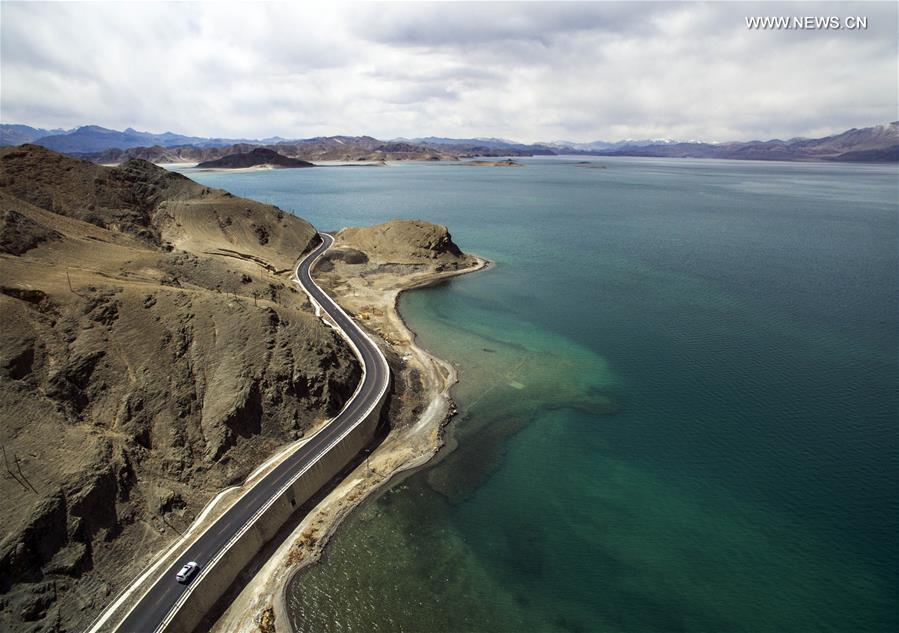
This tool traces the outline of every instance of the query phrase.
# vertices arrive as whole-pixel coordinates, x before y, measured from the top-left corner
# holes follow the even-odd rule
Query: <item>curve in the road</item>
[[[355,392],[338,415],[263,477],[203,532],[170,565],[162,565],[162,570],[154,573],[155,579],[152,584],[113,630],[125,633],[160,633],[169,624],[195,587],[199,586],[207,575],[215,572],[215,565],[229,549],[296,480],[370,415],[381,402],[389,385],[389,369],[384,355],[375,343],[312,279],[311,272],[316,262],[333,243],[333,236],[322,234],[322,243],[301,260],[295,270],[295,280],[307,294],[315,306],[328,316],[337,330],[350,344],[362,364],[363,376]],[[186,586],[175,582],[175,574],[188,560],[200,563],[200,573]],[[120,605],[112,605],[88,631],[99,631]]]

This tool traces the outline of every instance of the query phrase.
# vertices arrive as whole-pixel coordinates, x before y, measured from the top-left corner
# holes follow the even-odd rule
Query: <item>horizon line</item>
[[[457,141],[471,140],[476,141],[496,141],[526,146],[547,146],[551,144],[586,145],[597,143],[607,143],[611,144],[644,141],[667,141],[672,144],[681,143],[719,145],[733,143],[767,142],[825,138],[856,130],[880,126],[899,125],[899,120],[875,123],[862,127],[855,126],[838,128],[822,136],[809,136],[795,135],[787,137],[773,137],[765,139],[760,137],[743,140],[730,139],[725,141],[679,138],[671,136],[649,136],[641,138],[621,138],[614,140],[598,138],[588,141],[575,141],[562,139],[526,142],[499,136],[463,136],[459,137],[431,134],[423,134],[416,136],[394,136],[390,138],[383,138],[369,134],[336,134],[288,137],[278,134],[262,137],[254,137],[207,136],[196,134],[170,131],[158,132],[137,129],[130,125],[123,129],[110,128],[102,125],[91,123],[75,126],[71,128],[49,128],[27,123],[8,123],[0,120],[0,125],[19,126],[50,131],[61,130],[62,134],[52,134],[47,136],[58,136],[67,135],[84,128],[94,127],[120,133],[130,130],[136,133],[160,136],[166,134],[212,140],[229,140],[235,144],[243,142],[261,144],[267,139],[281,139],[280,142],[299,141],[321,138],[361,138],[366,137],[381,141],[414,141],[427,138],[439,138]]]

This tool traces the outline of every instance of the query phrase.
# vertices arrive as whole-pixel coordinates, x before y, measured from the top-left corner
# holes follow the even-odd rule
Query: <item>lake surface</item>
[[[890,632],[899,630],[899,400],[897,396],[897,167],[650,159],[579,159],[527,158],[520,169],[420,163],[234,174],[186,171],[193,179],[294,211],[324,230],[406,217],[446,223],[462,248],[496,261],[494,269],[405,295],[400,309],[426,348],[460,366],[461,380],[454,394],[462,412],[450,428],[459,448],[375,499],[347,520],[327,550],[326,561],[295,579],[288,596],[295,628],[318,632],[420,631],[697,632]]]

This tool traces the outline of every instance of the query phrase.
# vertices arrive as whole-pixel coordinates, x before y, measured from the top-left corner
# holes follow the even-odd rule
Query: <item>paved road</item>
[[[331,246],[333,239],[330,235],[322,234],[323,242],[299,263],[296,270],[297,281],[352,342],[361,358],[364,374],[362,381],[352,399],[331,422],[262,479],[199,537],[168,567],[164,566],[155,576],[156,580],[115,630],[124,633],[146,633],[164,630],[167,620],[178,608],[178,601],[208,573],[215,574],[215,567],[207,567],[212,559],[224,550],[232,536],[242,529],[267,502],[300,471],[320,458],[335,439],[364,419],[381,398],[389,380],[389,370],[383,354],[368,337],[311,278],[310,270],[319,256]],[[175,575],[182,565],[189,561],[196,561],[202,569],[189,586],[176,583]]]

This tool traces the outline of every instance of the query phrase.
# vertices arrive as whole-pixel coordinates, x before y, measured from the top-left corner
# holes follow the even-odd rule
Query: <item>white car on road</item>
[[[187,584],[189,582],[199,569],[198,563],[194,562],[187,562],[176,575],[176,581],[182,584]]]

